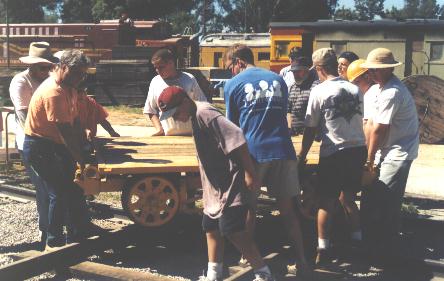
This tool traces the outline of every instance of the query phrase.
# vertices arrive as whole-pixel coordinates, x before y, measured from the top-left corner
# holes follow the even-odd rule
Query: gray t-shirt
[[[412,160],[417,158],[419,145],[419,129],[417,112],[413,97],[407,88],[397,77],[393,76],[376,95],[376,106],[375,110],[374,123],[390,125],[390,127],[387,138],[383,142],[382,147],[378,153],[376,159],[384,158],[390,160]]]
[[[327,80],[316,86],[312,90],[309,98],[305,120],[306,127],[320,127],[319,135],[321,139],[320,156],[325,157],[330,155],[342,149],[361,146],[365,146],[365,138],[363,130],[362,116],[363,108],[363,96],[358,87],[349,82],[339,77],[333,79]]]
[[[226,207],[243,205],[242,194],[245,190],[244,172],[239,162],[231,152],[246,143],[242,130],[229,120],[220,112],[210,104],[206,102],[196,102],[197,109],[196,116],[191,118],[193,131],[193,135],[196,145],[198,159],[203,190],[204,213],[214,219],[220,217]]]

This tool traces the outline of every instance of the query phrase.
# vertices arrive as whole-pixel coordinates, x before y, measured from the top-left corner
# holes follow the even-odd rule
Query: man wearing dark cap
[[[292,135],[299,135],[303,133],[305,116],[306,111],[311,89],[319,83],[318,77],[314,71],[309,71],[310,63],[307,57],[302,56],[294,59],[291,65],[290,70],[293,76],[294,80],[293,84],[289,85],[289,93],[288,112],[287,117],[291,136]]]
[[[321,83],[312,89],[308,103],[305,121],[305,128],[300,156],[301,162],[305,161],[306,156],[317,134],[319,134],[321,141],[319,165],[318,169],[319,183],[316,194],[319,198],[318,223],[318,253],[315,264],[321,265],[330,261],[330,238],[331,219],[336,207],[336,203],[339,197],[349,217],[352,231],[351,238],[355,240],[361,240],[362,236],[360,229],[359,212],[354,200],[359,191],[363,169],[367,153],[362,123],[363,97],[358,87],[338,76],[336,55],[331,48],[323,48],[314,52],[312,56],[313,63]]]
[[[284,80],[287,85],[288,89],[294,82],[294,77],[291,71],[291,65],[296,59],[297,58],[303,56],[302,51],[300,47],[293,47],[290,51],[288,56],[290,63],[291,64],[285,67],[280,70],[279,74]]]
[[[207,102],[193,101],[182,88],[175,86],[169,86],[162,91],[157,102],[160,112],[160,121],[172,118],[177,121],[186,122],[191,120],[193,137],[196,145],[203,191],[204,213],[202,224],[203,228],[206,233],[208,248],[208,268],[206,276],[202,276],[199,280],[206,281],[222,280],[224,248],[224,237],[228,238],[250,263],[254,271],[256,281],[273,281],[270,270],[263,260],[252,238],[245,230],[245,224],[248,210],[245,204],[245,193],[249,190],[255,190],[259,188],[259,182],[253,162],[250,156],[242,130],[226,118],[215,108]]]

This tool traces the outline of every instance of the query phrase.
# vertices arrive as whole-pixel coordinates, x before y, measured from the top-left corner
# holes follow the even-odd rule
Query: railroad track
[[[110,249],[118,249],[117,252],[132,247],[136,244],[135,240],[140,239],[140,233],[147,233],[138,226],[133,224],[125,227],[109,231],[99,236],[90,237],[78,243],[69,244],[55,250],[46,252],[30,251],[12,255],[13,259],[19,260],[4,266],[0,267],[0,280],[24,280],[48,272],[55,272],[58,274],[68,274],[78,277],[85,277],[94,280],[133,280],[166,281],[177,280],[177,279],[145,272],[139,272],[119,267],[111,266],[104,264],[85,261],[90,257],[94,255],[98,256]],[[8,185],[0,184],[0,193],[5,197],[21,202],[35,201],[35,191],[24,188]],[[90,202],[90,206],[94,209],[106,212],[115,218],[129,220],[124,214],[123,210],[118,208],[114,208],[104,204],[94,202]],[[244,267],[234,266],[229,268],[229,276],[224,280],[231,281],[242,280],[252,272],[252,267]],[[276,252],[265,257],[266,260],[270,261],[278,256]]]
[[[89,238],[82,242],[67,245],[54,252],[27,252],[17,255],[21,259],[0,268],[0,280],[23,280],[50,271],[63,272],[68,269],[75,277],[84,276],[93,280],[140,280],[159,281],[176,280],[169,277],[161,276],[150,273],[142,272],[137,272],[119,267],[85,261],[92,255],[99,255],[108,249],[123,248],[133,245],[134,237],[140,234],[140,229],[135,224],[130,226],[110,231],[104,235]],[[0,185],[0,193],[23,200],[34,200],[35,196],[35,192],[23,188],[19,188],[11,186]],[[425,265],[433,273],[435,277],[444,277],[444,263],[440,260],[434,260],[427,259],[416,261]],[[229,281],[246,280],[246,276],[251,276],[251,268],[241,268],[234,266],[229,269],[230,274],[224,279]],[[112,208],[103,204],[92,202],[94,207],[114,214],[115,217],[127,219],[122,210],[117,208]],[[346,276],[346,274],[338,274],[332,271],[317,271],[318,280],[334,280]],[[266,256],[268,263],[276,263],[277,259],[282,267],[282,253],[278,251],[280,253],[273,253]],[[173,256],[179,260],[184,258],[176,256],[173,251]],[[154,249],[152,255],[157,255]],[[285,280],[295,280],[287,277]],[[384,280],[394,280],[389,278]]]

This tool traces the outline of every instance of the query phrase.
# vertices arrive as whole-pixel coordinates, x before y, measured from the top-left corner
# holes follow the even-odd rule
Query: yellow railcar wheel
[[[160,227],[169,223],[178,213],[180,202],[179,192],[172,182],[162,177],[154,176],[149,176],[138,181],[134,184],[124,189],[122,196],[122,205],[132,220],[139,225],[147,227]]]

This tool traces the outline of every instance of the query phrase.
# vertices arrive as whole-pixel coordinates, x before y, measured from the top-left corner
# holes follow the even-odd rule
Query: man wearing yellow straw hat
[[[375,106],[374,105],[376,96],[376,92],[380,86],[374,86],[374,81],[369,77],[368,69],[360,67],[366,61],[363,59],[359,59],[354,61],[348,66],[347,73],[348,80],[352,83],[359,87],[360,91],[364,94],[364,102],[363,123],[364,133],[366,137],[366,143],[368,143],[368,139],[369,135],[371,129],[372,121],[370,117]]]
[[[367,68],[370,76],[377,85],[378,89],[375,104],[372,129],[369,136],[367,167],[371,170],[376,164],[380,169],[379,179],[363,195],[366,199],[363,203],[363,207],[380,212],[378,217],[375,212],[371,212],[370,218],[366,218],[369,229],[369,241],[372,249],[376,250],[375,254],[393,261],[392,256],[395,252],[398,233],[400,229],[400,212],[408,175],[412,162],[418,156],[419,139],[418,118],[414,100],[408,89],[393,73],[394,67],[401,66],[401,62],[396,61],[391,50],[384,48],[378,48],[371,51],[368,55],[365,63],[360,67]]]
[[[30,44],[28,56],[19,58],[22,63],[29,65],[26,70],[15,75],[10,84],[9,90],[11,100],[14,106],[16,121],[16,126],[15,130],[16,138],[16,144],[22,159],[24,159],[23,154],[23,145],[25,136],[24,131],[24,126],[30,101],[33,94],[39,86],[48,76],[51,69],[58,59],[52,56],[49,43],[45,42],[33,42]],[[44,247],[46,242],[46,228],[48,224],[48,217],[40,214],[46,214],[48,209],[47,193],[43,184],[38,178],[33,170],[29,168],[29,163],[24,162],[27,172],[33,183],[35,184],[37,200],[37,207],[39,215],[39,228],[41,232],[42,247]]]

